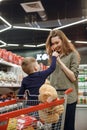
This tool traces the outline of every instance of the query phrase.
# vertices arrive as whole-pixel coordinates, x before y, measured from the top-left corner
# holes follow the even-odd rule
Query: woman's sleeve
[[[74,53],[76,52],[72,53],[70,66],[71,71],[73,71],[75,75],[76,79],[78,77],[79,69],[78,71],[79,66],[78,57],[76,53]]]

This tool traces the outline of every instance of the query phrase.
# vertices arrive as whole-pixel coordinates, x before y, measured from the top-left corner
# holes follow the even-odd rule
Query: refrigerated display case
[[[87,130],[87,113],[86,115],[87,111],[87,64],[82,64],[79,66],[79,70],[78,83],[78,103],[76,109],[76,117],[75,126],[75,130]]]
[[[79,66],[79,70],[78,83],[78,104],[87,104],[87,65],[85,64]]]

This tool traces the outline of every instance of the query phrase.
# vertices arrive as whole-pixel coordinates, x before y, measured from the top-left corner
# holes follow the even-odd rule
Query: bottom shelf
[[[87,111],[87,105],[85,104],[77,104],[76,109],[76,115],[75,126],[75,130],[87,130],[87,113],[86,115]]]

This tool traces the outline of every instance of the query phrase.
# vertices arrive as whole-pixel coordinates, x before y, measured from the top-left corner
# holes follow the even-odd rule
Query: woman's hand
[[[53,51],[52,56],[58,57],[59,55],[59,53],[55,51]]]

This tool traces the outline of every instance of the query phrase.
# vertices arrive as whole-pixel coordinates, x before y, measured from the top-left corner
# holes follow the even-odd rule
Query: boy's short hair
[[[36,61],[36,59],[32,57],[28,57],[24,58],[24,60],[22,62],[21,66],[23,71],[27,74],[29,74],[33,72]]]

